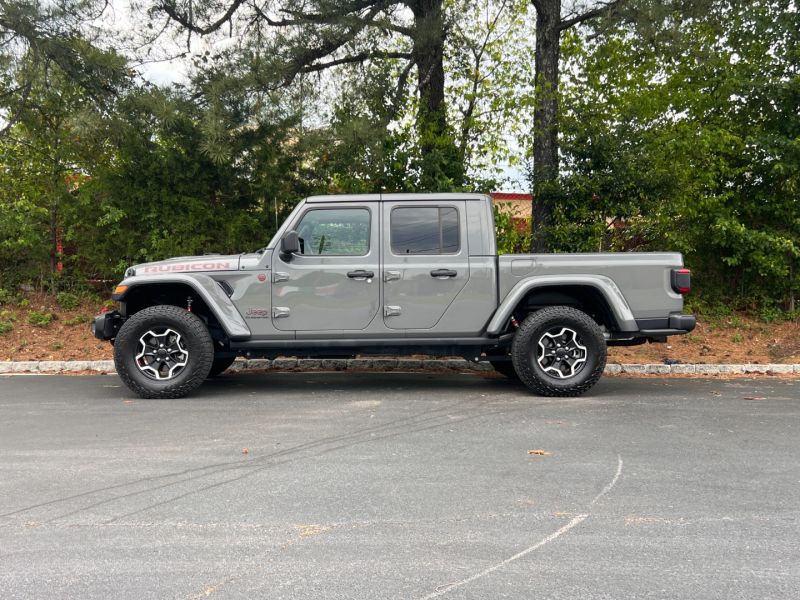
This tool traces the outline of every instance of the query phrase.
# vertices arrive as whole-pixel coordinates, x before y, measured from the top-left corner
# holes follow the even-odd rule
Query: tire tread
[[[194,390],[203,383],[211,369],[214,355],[213,342],[205,325],[200,318],[178,306],[160,305],[144,309],[128,319],[120,330],[114,345],[114,360],[117,373],[128,388],[144,399],[170,399],[181,398]],[[174,385],[169,384],[158,390],[149,389],[138,382],[130,373],[125,363],[125,358],[122,354],[127,348],[132,336],[135,338],[139,331],[138,326],[145,326],[149,323],[156,324],[163,323],[165,318],[175,320],[199,341],[202,347],[191,351],[198,356],[199,361],[191,374]],[[132,341],[137,344],[138,339]]]
[[[515,336],[511,354],[515,370],[523,382],[541,396],[550,397],[578,397],[593,387],[603,374],[607,359],[607,348],[602,332],[596,322],[587,314],[577,309],[566,306],[554,306],[541,309],[530,315],[522,322]],[[570,387],[559,387],[550,385],[533,371],[528,360],[530,350],[529,345],[525,343],[533,336],[532,331],[547,323],[560,324],[571,319],[575,319],[581,322],[586,328],[595,337],[594,341],[601,350],[599,359],[589,375],[582,382]]]

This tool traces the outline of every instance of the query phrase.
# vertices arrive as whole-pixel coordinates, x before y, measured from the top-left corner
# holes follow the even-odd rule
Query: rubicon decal
[[[156,266],[145,267],[143,271],[144,274],[153,273],[175,272],[196,271],[221,270],[230,269],[230,262],[218,262],[214,263],[208,262],[206,263],[198,263],[180,264]]]

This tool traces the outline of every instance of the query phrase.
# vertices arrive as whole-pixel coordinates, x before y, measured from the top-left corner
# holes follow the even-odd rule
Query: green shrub
[[[763,322],[770,323],[777,320],[782,318],[784,311],[778,306],[771,305],[773,306],[765,306],[761,311],[759,315],[760,318]]]
[[[65,320],[64,323],[67,325],[72,326],[80,324],[89,322],[90,319],[86,316],[82,314],[77,314],[74,318]]]
[[[494,205],[494,217],[496,230],[497,248],[498,254],[527,252],[530,246],[530,218],[526,218],[519,216],[518,211],[515,212],[511,203],[499,205]]]
[[[57,296],[57,302],[62,310],[68,311],[72,311],[77,309],[80,304],[80,297],[74,293],[64,292],[60,292]]]
[[[2,288],[0,288],[0,305],[9,304],[15,300],[15,296],[13,294]]]
[[[63,346],[63,342],[59,341],[55,341],[51,343],[50,348],[52,350],[58,350],[62,348]]]
[[[0,320],[0,335],[4,335],[8,333],[13,330],[13,324],[10,322],[4,320]]]
[[[49,313],[41,313],[37,311],[30,311],[28,315],[27,321],[28,323],[38,327],[45,327],[52,321],[53,315]]]

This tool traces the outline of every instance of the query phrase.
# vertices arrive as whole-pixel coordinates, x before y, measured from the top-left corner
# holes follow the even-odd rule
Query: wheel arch
[[[127,318],[147,307],[157,305],[170,305],[187,308],[187,298],[192,297],[192,311],[208,320],[207,324],[212,327],[217,324],[227,338],[240,340],[249,338],[251,333],[244,320],[225,292],[214,280],[207,276],[199,275],[194,277],[182,276],[172,277],[166,280],[153,281],[149,278],[138,282],[134,277],[120,283],[128,288],[121,294],[114,294],[114,299],[120,301],[122,316]]]
[[[520,282],[509,293],[495,313],[487,328],[487,333],[495,336],[504,332],[512,314],[516,312],[529,313],[547,306],[571,306],[589,314],[601,325],[605,325],[608,330],[623,331],[637,331],[638,327],[631,310],[621,291],[610,278],[592,275],[555,275],[527,279]]]

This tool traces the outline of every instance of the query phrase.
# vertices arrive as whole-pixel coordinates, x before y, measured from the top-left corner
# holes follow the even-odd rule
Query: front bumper
[[[115,338],[123,322],[122,316],[116,311],[110,311],[99,314],[95,317],[90,326],[93,335],[98,339],[106,341]]]

